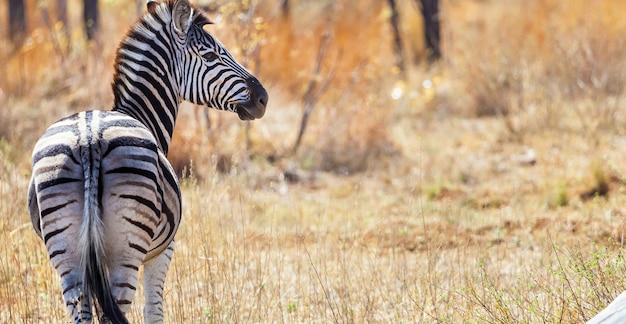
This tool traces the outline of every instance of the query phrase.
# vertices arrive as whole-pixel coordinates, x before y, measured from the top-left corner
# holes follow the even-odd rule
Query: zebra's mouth
[[[264,115],[264,109],[260,110],[255,107],[246,107],[242,105],[238,105],[236,111],[238,115],[241,120],[252,120],[260,118]]]
[[[236,111],[238,115],[241,120],[252,120],[262,118],[265,112],[265,111],[264,107],[260,108],[255,106],[249,107],[244,106],[246,105],[238,105]]]
[[[267,92],[256,78],[250,77],[246,82],[250,90],[250,97],[249,101],[242,103],[237,105],[237,114],[241,120],[251,120],[258,119],[264,116],[268,100],[268,96]]]

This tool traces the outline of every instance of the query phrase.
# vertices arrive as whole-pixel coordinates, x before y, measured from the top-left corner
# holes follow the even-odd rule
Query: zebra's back
[[[66,300],[76,299],[74,307],[78,307],[80,293],[73,288],[82,284],[85,275],[79,271],[82,264],[88,263],[84,245],[95,244],[95,250],[103,253],[94,255],[108,271],[110,286],[123,288],[113,297],[118,304],[130,303],[136,287],[137,270],[142,263],[158,255],[171,245],[180,220],[180,192],[177,179],[164,154],[159,150],[153,135],[142,123],[124,114],[110,111],[88,111],[76,114],[61,120],[49,127],[36,144],[33,156],[33,171],[29,192],[29,204],[33,226],[46,245],[52,262],[61,277]],[[99,226],[86,225],[90,221]]]

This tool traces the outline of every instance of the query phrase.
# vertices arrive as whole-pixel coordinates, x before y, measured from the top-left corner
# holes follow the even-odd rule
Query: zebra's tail
[[[103,317],[115,324],[124,324],[128,322],[113,296],[107,273],[104,239],[104,225],[102,220],[98,197],[101,189],[99,176],[101,156],[99,146],[95,144],[84,146],[81,154],[84,176],[84,201],[83,220],[80,233],[79,246],[81,257],[81,271],[83,275],[83,297],[91,301],[93,296],[97,302],[96,313],[99,317],[101,312]]]

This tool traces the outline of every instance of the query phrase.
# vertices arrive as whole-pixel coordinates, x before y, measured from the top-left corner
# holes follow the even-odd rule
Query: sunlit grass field
[[[441,1],[443,59],[430,67],[425,62],[421,20],[415,1],[398,1],[408,69],[404,78],[394,66],[388,11],[385,1],[292,1],[290,17],[282,16],[278,0],[230,2],[211,14],[216,24],[208,27],[264,83],[271,97],[265,118],[248,124],[225,112],[209,111],[186,103],[181,110],[169,158],[182,177],[183,217],[165,291],[166,322],[177,323],[519,323],[579,323],[589,319],[626,288],[624,252],[626,205],[626,116],[624,92],[626,83],[625,2],[618,0]],[[58,278],[30,224],[26,203],[32,145],[49,124],[74,112],[89,109],[111,109],[110,86],[113,56],[118,42],[136,18],[135,5],[116,1],[102,1],[102,34],[98,42],[85,43],[80,25],[80,3],[70,2],[70,32],[66,35],[59,24],[45,25],[41,12],[55,10],[29,1],[30,31],[22,46],[9,43],[5,24],[0,24],[0,202],[0,298],[0,323],[69,323]],[[307,90],[312,78],[322,90],[297,152],[293,150]],[[142,292],[140,287],[129,316],[131,322],[141,322]],[[313,73],[323,35],[328,35],[328,46],[317,77]]]

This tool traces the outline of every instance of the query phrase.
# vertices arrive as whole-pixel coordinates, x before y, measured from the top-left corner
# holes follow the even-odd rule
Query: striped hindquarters
[[[61,276],[64,296],[70,308],[79,308],[80,299],[80,293],[74,292],[82,283],[83,277],[78,270],[81,265],[80,256],[87,243],[80,241],[81,227],[85,227],[82,237],[88,237],[89,244],[96,244],[95,239],[101,240],[96,249],[107,253],[96,257],[107,267],[111,286],[131,287],[125,280],[130,276],[135,276],[141,263],[165,250],[173,239],[180,220],[180,192],[176,177],[165,157],[159,150],[153,135],[138,121],[121,113],[98,111],[88,111],[79,113],[59,121],[48,128],[36,144],[33,154],[33,172],[29,194],[29,207],[34,228],[44,241],[52,263]],[[118,304],[129,304],[132,299],[116,296]],[[99,224],[100,232],[96,230],[95,224]],[[90,220],[92,224],[86,225],[86,220]],[[85,230],[92,233],[85,235]]]
[[[67,225],[62,218],[70,208],[82,216],[83,200],[84,173],[87,169],[81,162],[81,152],[85,151],[87,142],[97,142],[101,151],[101,183],[92,184],[91,192],[97,194],[98,205],[104,206],[105,212],[116,209],[115,204],[109,204],[125,199],[133,201],[132,205],[140,205],[142,210],[138,210],[139,214],[149,213],[158,217],[145,217],[144,221],[155,223],[157,233],[148,232],[166,247],[173,237],[179,221],[180,213],[180,195],[178,181],[169,163],[163,154],[158,151],[156,141],[149,131],[138,121],[121,113],[100,111],[89,111],[76,114],[61,120],[49,127],[36,144],[33,153],[33,174],[29,204],[41,212],[32,222],[37,231],[41,232],[41,226],[48,227],[52,224],[62,223]],[[151,246],[150,250],[158,249],[158,246]],[[161,221],[160,216],[162,210],[164,214]],[[147,200],[150,195],[155,197]]]

